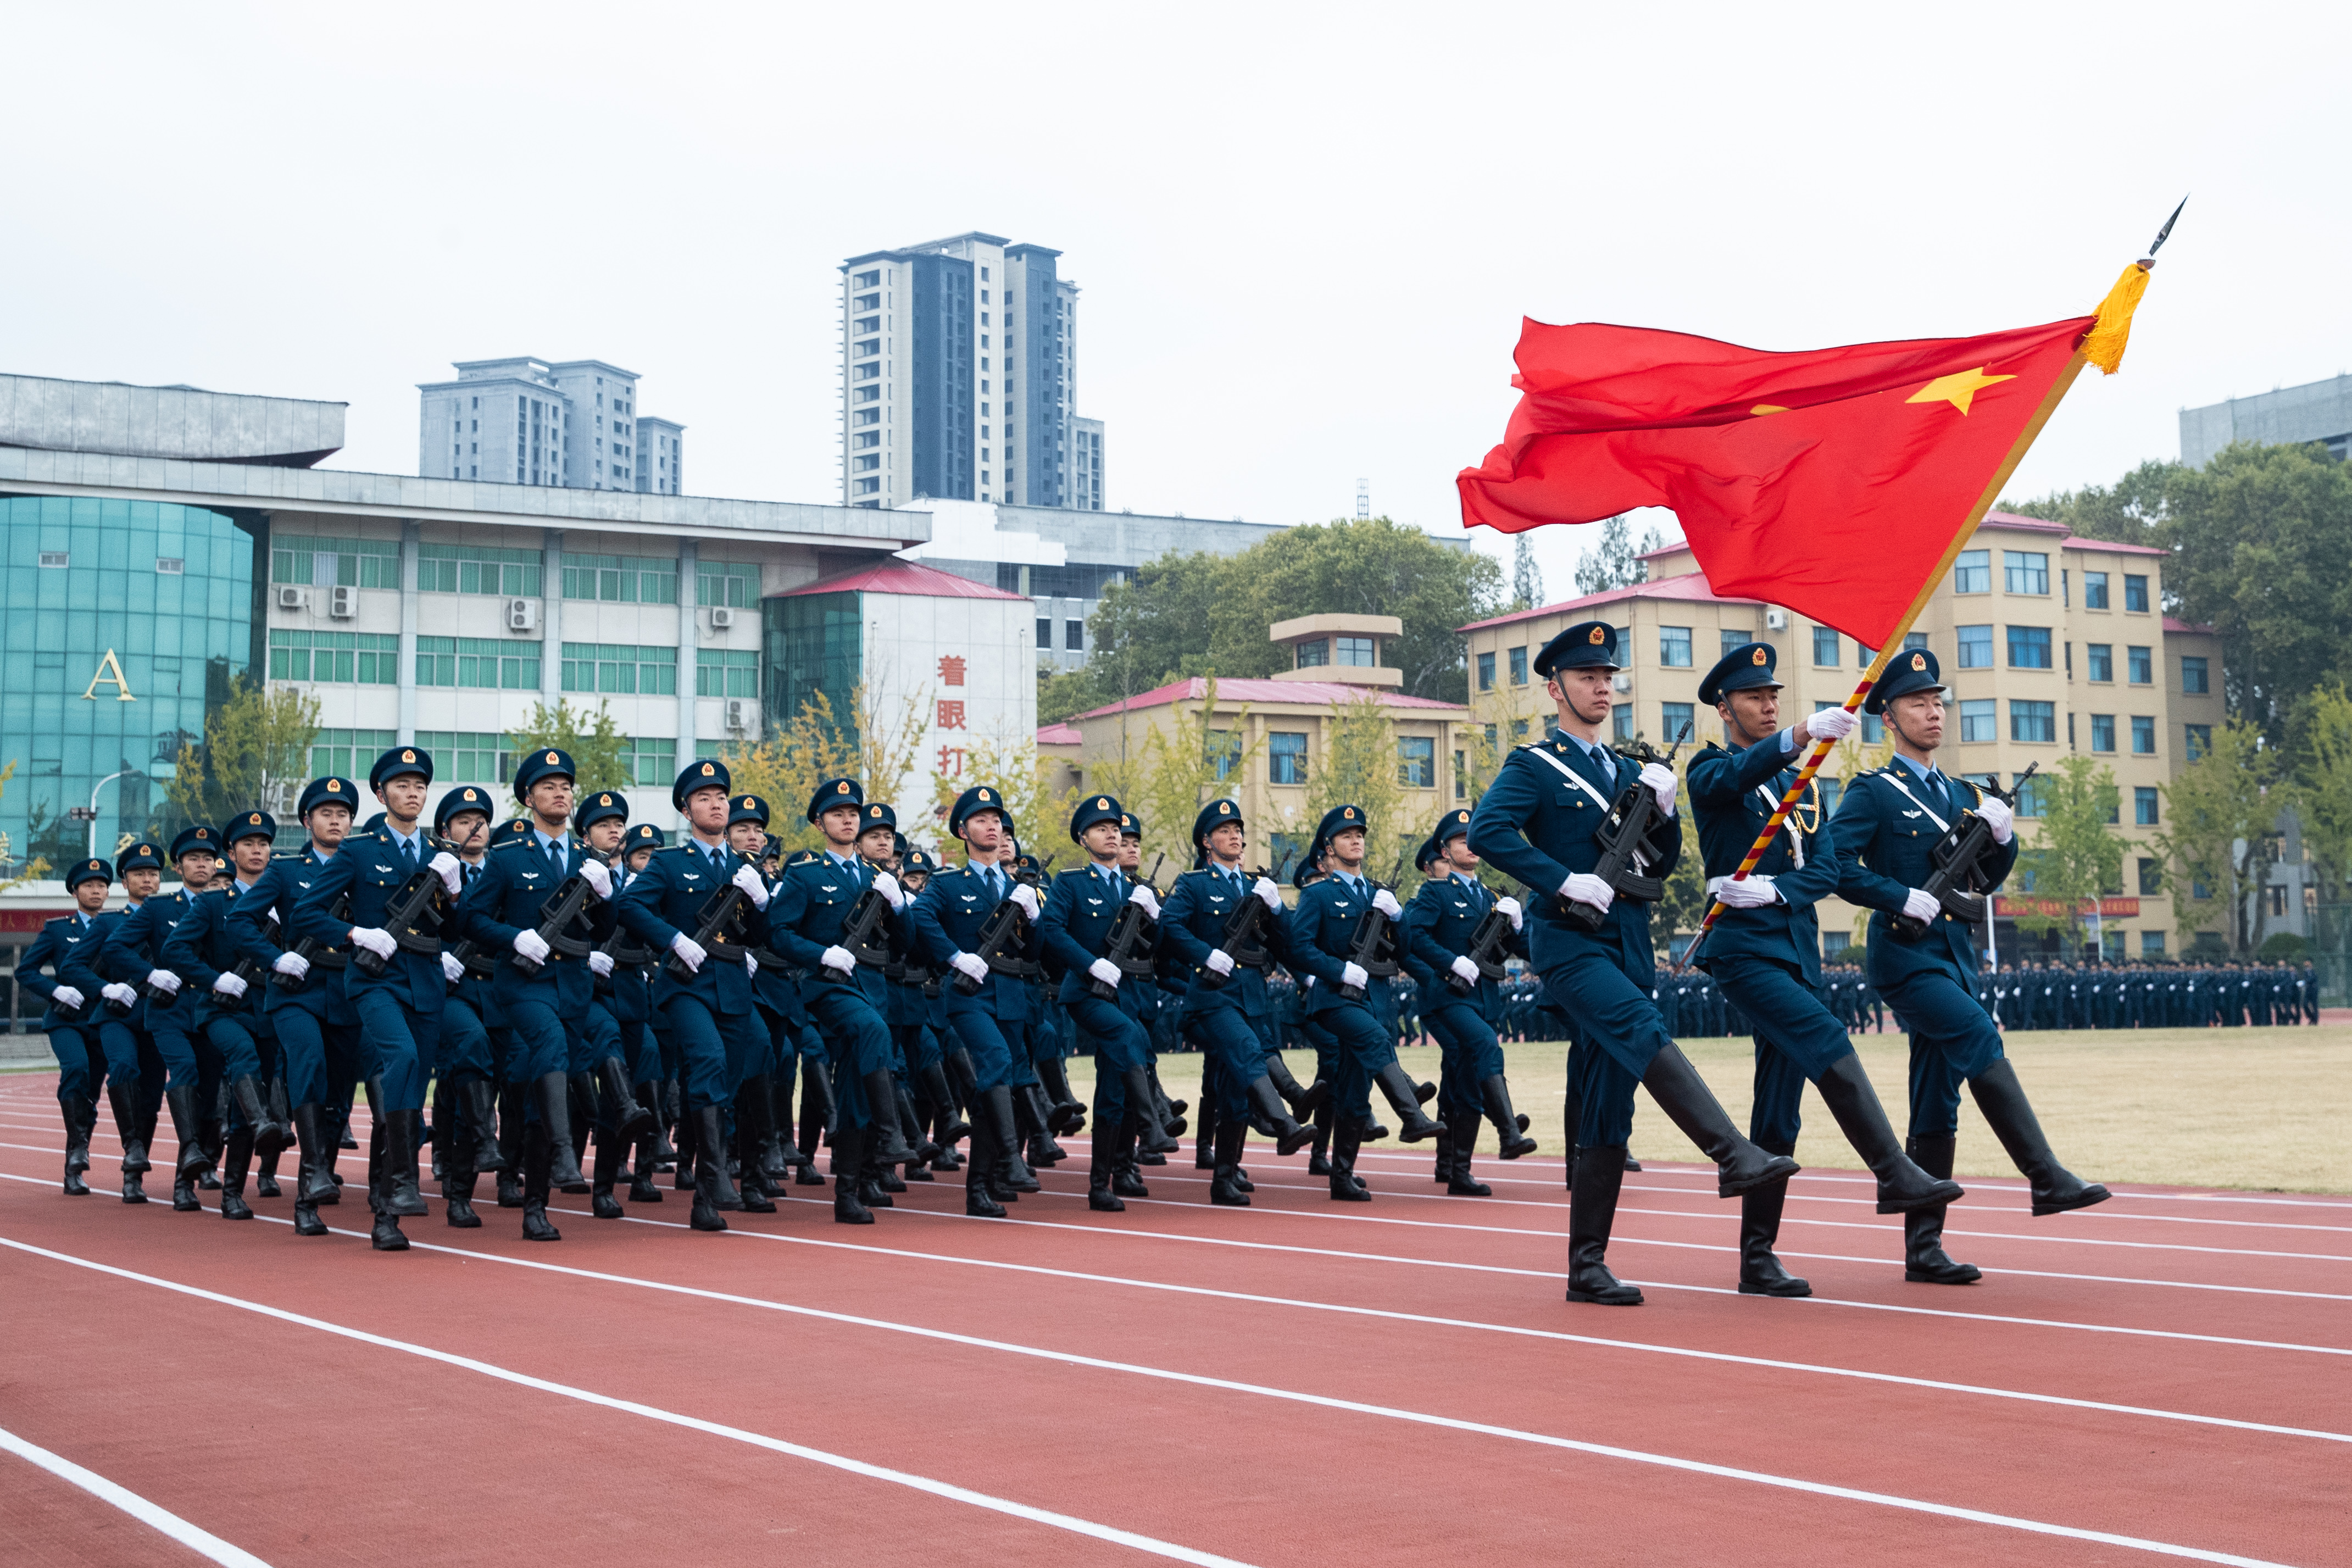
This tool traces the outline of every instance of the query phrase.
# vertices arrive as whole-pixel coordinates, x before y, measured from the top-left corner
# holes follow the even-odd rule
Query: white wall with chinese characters
[[[970,772],[971,752],[982,742],[1004,749],[1031,741],[1036,725],[1034,610],[1030,600],[1019,597],[932,597],[868,593],[860,595],[866,622],[862,668],[873,712],[894,723],[911,700],[922,732],[915,750],[915,769],[889,793],[903,829],[919,844],[938,837],[929,817],[933,773],[983,783]]]

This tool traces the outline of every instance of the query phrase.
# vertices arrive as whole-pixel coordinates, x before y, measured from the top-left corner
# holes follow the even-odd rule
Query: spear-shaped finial
[[[2181,202],[2166,220],[2149,247],[2143,267],[2151,266],[2156,253],[2166,241],[2188,199],[2185,195]]]

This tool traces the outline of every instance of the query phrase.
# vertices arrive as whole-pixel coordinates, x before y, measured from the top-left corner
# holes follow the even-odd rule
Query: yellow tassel
[[[2127,343],[2133,314],[2147,289],[2152,262],[2143,260],[2127,267],[2097,309],[2095,324],[2080,345],[2086,359],[2106,374],[2117,372]]]

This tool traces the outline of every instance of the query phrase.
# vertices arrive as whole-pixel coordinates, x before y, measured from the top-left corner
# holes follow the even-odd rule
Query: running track
[[[1874,1215],[1866,1175],[1808,1171],[1793,1185],[1781,1256],[1820,1292],[1807,1302],[1734,1295],[1736,1213],[1696,1166],[1656,1166],[1627,1181],[1612,1260],[1651,1298],[1633,1310],[1563,1302],[1566,1212],[1557,1159],[1479,1163],[1495,1199],[1439,1196],[1423,1153],[1389,1145],[1362,1162],[1378,1200],[1335,1206],[1297,1160],[1254,1150],[1255,1207],[1213,1210],[1187,1152],[1119,1216],[1085,1209],[1084,1143],[1002,1223],[962,1217],[961,1180],[914,1187],[872,1228],[835,1226],[824,1192],[711,1237],[685,1231],[685,1194],[603,1223],[559,1194],[560,1245],[522,1244],[519,1214],[483,1204],[480,1231],[408,1220],[409,1254],[373,1255],[356,1180],[319,1240],[291,1236],[289,1199],[257,1201],[253,1224],[171,1211],[167,1121],[144,1208],[117,1202],[113,1138],[100,1126],[89,1198],[63,1197],[52,1078],[0,1079],[0,1558],[14,1563],[457,1563],[588,1554],[600,1561],[910,1564],[1016,1560],[1079,1563],[2352,1563],[2352,1200],[2138,1189],[2077,1215],[2030,1220],[2018,1181],[1973,1183],[1947,1235],[1988,1277],[1965,1290],[1903,1284],[1897,1220]]]

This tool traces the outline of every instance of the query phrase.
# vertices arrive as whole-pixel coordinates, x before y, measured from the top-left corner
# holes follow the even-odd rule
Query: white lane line
[[[2242,1568],[2289,1568],[2273,1561],[1811,1480],[1439,1415],[1026,1345],[668,1283],[413,1242],[412,1248],[861,1327],[1038,1361],[1259,1397],[1792,1491],[2023,1531]],[[1042,1511],[750,1433],[520,1373],[488,1363],[0,1237],[0,1247],[429,1359],[532,1388],[740,1440],[888,1479],[1028,1518]],[[1188,1562],[1222,1563],[1228,1561],[1116,1531],[1125,1543]],[[1115,1533],[1066,1516],[1047,1515],[1044,1521],[1108,1540]]]
[[[1,1236],[0,1247],[378,1347],[399,1352],[537,1391],[718,1436],[996,1512],[1203,1568],[1252,1568],[1240,1561],[771,1436],[520,1373],[496,1364],[56,1251]],[[258,1560],[241,1553],[218,1561],[258,1565]],[[427,1247],[430,1251],[457,1252],[460,1249]]]
[[[11,1453],[107,1503],[225,1568],[270,1568],[266,1561],[213,1534],[119,1484],[1,1427],[0,1449]]]

